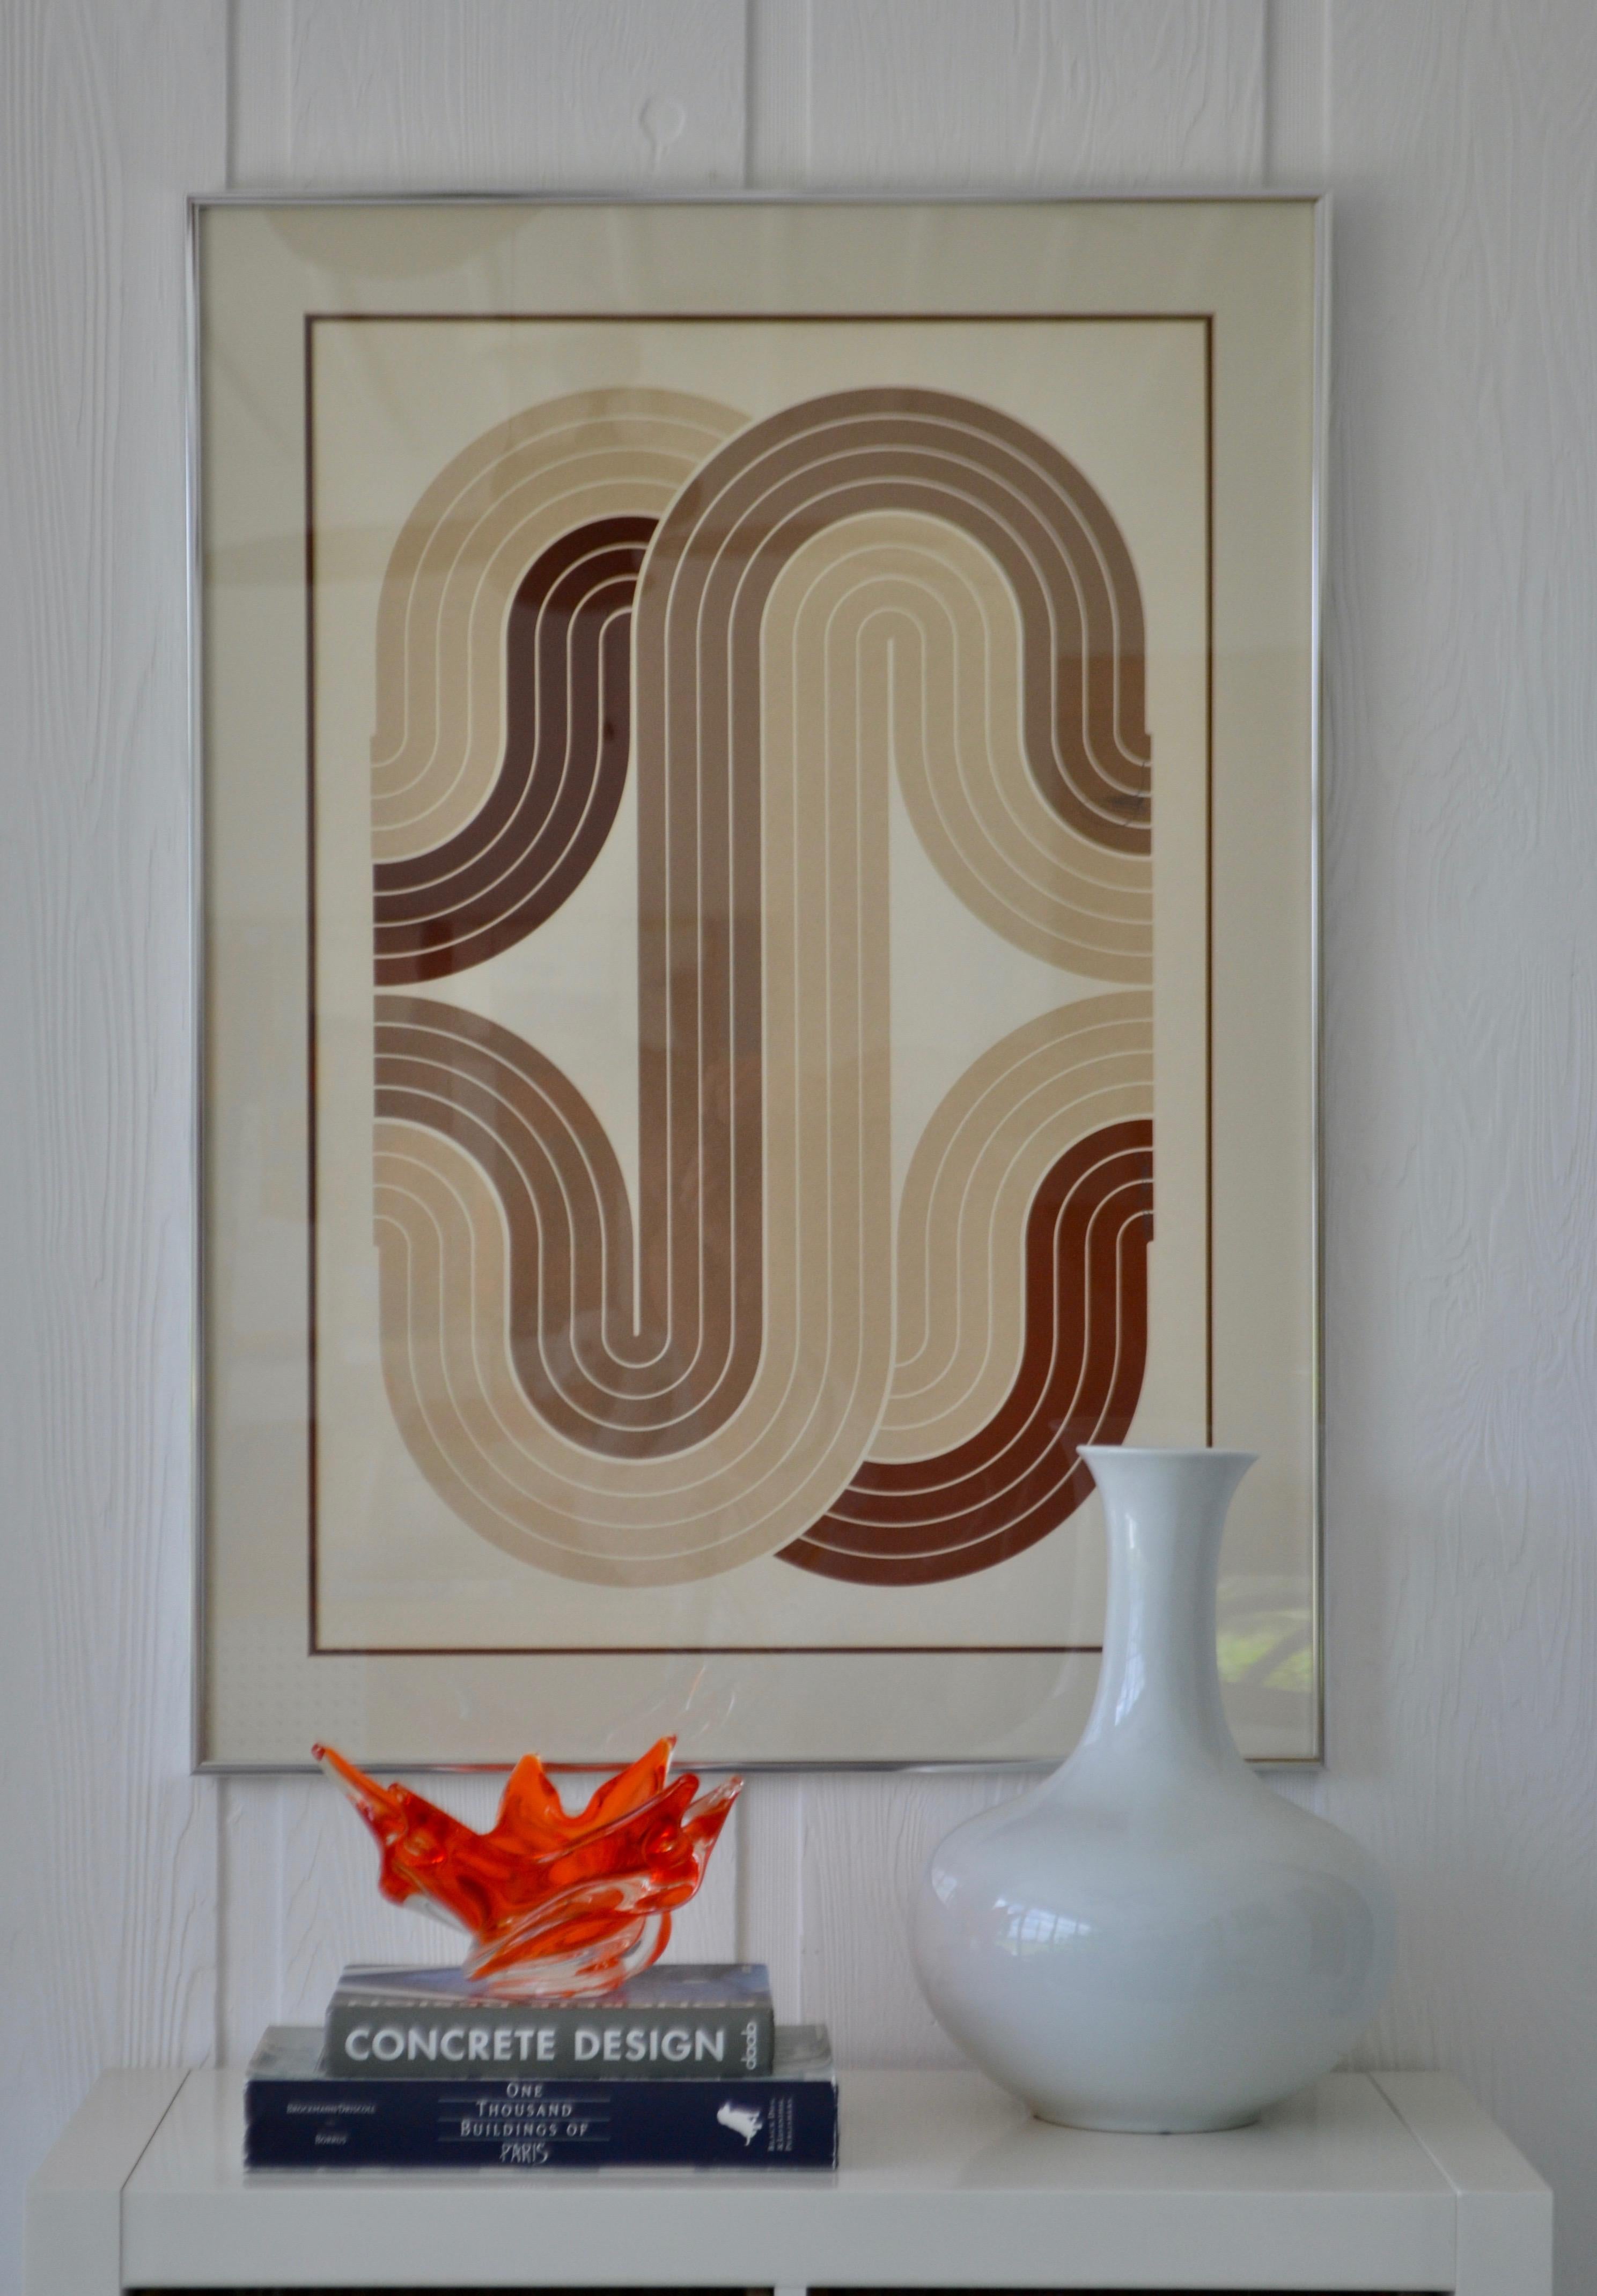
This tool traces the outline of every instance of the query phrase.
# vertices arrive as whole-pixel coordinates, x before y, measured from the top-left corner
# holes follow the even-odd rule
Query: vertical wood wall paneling
[[[283,188],[292,181],[293,0],[229,0],[227,184],[232,190]]]
[[[4,899],[0,901],[0,1191],[6,1231],[0,1332],[0,1434],[7,1566],[0,1630],[0,1838],[5,1842],[0,2002],[0,2287],[19,2286],[24,2181],[103,2065],[202,2060],[212,2046],[217,1941],[215,1793],[189,1775],[189,1299],[188,715],[185,640],[184,191],[222,180],[226,95],[224,21],[192,0],[12,0],[0,17],[0,687],[4,698]]]
[[[923,2004],[908,1956],[907,1917],[912,1891],[934,1846],[954,1824],[1017,1792],[1020,1781],[1003,1772],[944,1771],[897,1775],[832,1775],[807,1784],[801,1956],[804,2015],[827,2022],[845,2062],[874,2065],[954,2064],[960,2059]]]
[[[270,131],[257,125],[257,109],[278,104],[280,22],[287,43],[288,129],[283,182],[331,190],[734,188],[743,181],[744,12],[741,0],[670,0],[657,6],[625,0],[235,0],[240,68],[255,61],[251,20],[263,11],[274,21],[263,40],[272,63],[259,87],[234,88],[235,144],[242,156],[272,151]]]
[[[809,182],[817,186],[1053,189],[1257,184],[1264,158],[1264,0],[812,0]]]
[[[1291,1789],[1355,1826],[1396,1870],[1405,1923],[1397,1984],[1364,2054],[1460,2070],[1558,2187],[1562,2296],[1597,2278],[1591,2064],[1597,2054],[1597,1749],[1592,1494],[1597,1484],[1597,969],[1589,920],[1597,857],[1595,315],[1597,20],[1583,0],[1392,8],[1365,0],[233,0],[228,15],[197,0],[18,0],[0,15],[0,341],[7,421],[0,454],[0,672],[18,756],[0,1054],[13,1095],[0,1146],[12,1229],[0,1389],[18,1560],[4,1622],[8,1977],[0,2022],[0,2290],[17,2289],[21,2180],[101,2063],[204,2057],[243,2055],[269,2017],[313,2014],[343,1957],[409,1955],[428,1933],[375,1898],[373,1854],[351,1814],[317,1782],[187,1779],[187,1189],[180,200],[213,184],[355,185],[1169,186],[1330,181],[1337,193],[1328,682],[1327,1005],[1328,1774]],[[692,1948],[770,1958],[783,2013],[831,2016],[846,2057],[930,2062],[942,2054],[903,1960],[903,1903],[930,1841],[1009,1781],[869,1775],[755,1780]],[[438,1791],[481,1823],[494,1783],[459,1778]]]
[[[1330,765],[1325,911],[1329,1753],[1323,1803],[1388,1859],[1401,1890],[1400,1965],[1387,2010],[1361,2053],[1388,2064],[1439,2064],[1463,2076],[1556,2187],[1560,2288],[1570,2296],[1597,2284],[1593,2065],[1597,2054],[1597,941],[1593,924],[1597,865],[1597,18],[1586,5],[1396,10],[1344,0],[1331,11],[1330,154],[1336,195],[1329,638]]]
[[[1329,62],[1331,0],[1270,0],[1265,21],[1265,169],[1269,189],[1321,191],[1327,188],[1330,81]]]
[[[782,190],[799,187],[808,180],[811,155],[812,0],[747,0],[745,154],[747,186],[755,190]]]
[[[737,1809],[737,1957],[768,1965],[777,2015],[784,2022],[815,2015],[805,1995],[802,1969],[805,1837],[805,1782],[801,1777],[773,1775],[749,1779]]]
[[[1329,47],[1331,0],[1269,0],[1265,20],[1265,160],[1266,189],[1317,192],[1329,188]],[[1318,1768],[1282,1769],[1272,1774],[1271,1784],[1288,1799],[1323,1814],[1323,1775]],[[1322,786],[1328,774],[1323,743],[1328,727],[1322,718]],[[1328,1736],[1332,1726],[1329,1683],[1326,1696]],[[1323,491],[1330,492],[1328,473]]]

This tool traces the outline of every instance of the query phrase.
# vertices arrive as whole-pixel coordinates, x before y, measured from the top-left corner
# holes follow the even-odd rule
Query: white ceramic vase
[[[1199,2130],[1239,2125],[1332,2067],[1374,2012],[1388,1983],[1396,1930],[1393,1891],[1377,1864],[1345,1833],[1284,1800],[1249,1771],[1232,1740],[1223,1710],[1216,1650],[1216,1588],[1225,1514],[1251,1456],[1234,1452],[1092,1447],[1083,1451],[1105,1499],[1110,1552],[1105,1642],[1095,1704],[1077,1752],[1041,1786],[956,1828],[932,1856],[915,1903],[912,1942],[921,1983],[938,2021],[977,2063],[1045,2120],[1125,2131]]]

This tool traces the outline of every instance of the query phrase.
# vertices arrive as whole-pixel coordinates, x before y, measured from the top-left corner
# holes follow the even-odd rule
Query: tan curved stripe
[[[790,1565],[858,1584],[899,1587],[946,1580],[990,1568],[1044,1538],[1072,1513],[1092,1488],[1077,1447],[1087,1441],[1124,1441],[1138,1405],[1146,1358],[1147,1250],[1152,1239],[1152,1125],[1133,1119],[1094,1130],[1066,1150],[1038,1188],[1028,1219],[1025,1272],[1027,1339],[1018,1377],[999,1414],[970,1442],[922,1459],[883,1464],[868,1460],[828,1513],[779,1558]]]
[[[973,1438],[996,1416],[1017,1376],[1025,1339],[1023,1267],[1028,1215],[1041,1180],[1070,1145],[1109,1125],[1152,1116],[1152,1007],[1148,992],[1125,991],[1086,999],[1038,1017],[1003,1038],[964,1072],[934,1111],[911,1160],[899,1205],[897,1255],[898,1322],[895,1366],[889,1402],[869,1456],[884,1463],[937,1456]]]
[[[847,394],[759,423],[715,454],[667,512],[644,570],[634,626],[640,890],[640,1269],[647,1328],[610,1334],[541,1305],[542,1254],[568,1232],[581,1255],[619,1266],[622,1238],[593,1187],[601,1145],[550,1082],[551,1130],[505,1069],[475,1073],[467,1028],[440,1018],[426,1059],[407,1040],[398,1054],[405,1119],[379,1124],[385,1374],[425,1469],[484,1535],[573,1576],[627,1584],[705,1575],[788,1544],[842,1491],[871,1440],[890,1381],[893,1284],[887,1066],[889,740],[882,706],[901,636],[926,655],[948,649],[951,614],[973,630],[985,611],[955,585],[928,644],[933,578],[906,559],[870,576],[899,586],[874,600],[842,570],[838,637],[857,673],[828,687],[830,602],[807,616],[790,589],[801,643],[820,646],[824,770],[807,746],[816,699],[786,691],[763,635],[772,591],[818,529],[869,511],[964,523],[997,560],[1021,610],[1026,763],[1037,791],[1110,865],[1083,868],[1078,905],[1102,961],[1130,925],[1112,913],[1150,834],[1139,606],[1128,559],[1102,505],[1061,457],[993,412],[923,392]],[[521,1170],[538,1174],[528,1248],[541,1254],[530,1290],[547,1382],[571,1414],[572,1433],[553,1425],[516,1377],[510,1320],[504,1210],[459,1127],[464,1116],[506,1141],[530,1124]],[[484,535],[496,496],[455,536],[411,583],[430,614],[414,648],[423,668],[463,631],[500,672]],[[611,1406],[634,1367],[649,1372],[648,1413],[622,1427]],[[971,734],[944,757],[926,707],[920,737],[943,781],[962,773]],[[445,763],[428,811],[455,803],[463,767]],[[996,837],[1015,809],[988,758]],[[413,784],[437,767],[404,724]],[[426,1031],[426,999],[409,998],[404,1028]]]
[[[640,731],[647,722],[644,698],[668,662],[690,701],[696,678],[714,692],[758,651],[765,603],[786,562],[819,529],[862,513],[886,510],[931,513],[980,538],[1003,567],[1026,625],[1024,700],[1028,767],[1044,800],[1091,840],[1118,853],[1147,854],[1151,829],[1141,599],[1134,567],[1111,515],[1081,473],[1036,432],[976,402],[930,390],[874,388],[807,400],[754,424],[728,443],[684,491],[658,533],[641,583],[637,611]],[[704,767],[712,775],[725,768],[724,735],[740,732],[735,707],[724,726],[708,710],[700,730]]]
[[[981,544],[946,521],[913,512],[866,512],[827,528],[796,551],[773,586],[764,620],[764,676],[782,679],[802,719],[798,739],[810,756],[821,755],[835,718],[839,735],[895,754],[905,804],[930,858],[960,900],[1006,940],[1056,965],[1099,978],[1140,983],[1151,980],[1151,863],[1146,856],[1111,852],[1080,835],[1044,800],[1027,764],[1022,719],[1023,636],[1017,603],[1003,573]]]
[[[451,462],[423,493],[396,541],[380,596],[376,657],[376,728],[372,745],[374,857],[392,861],[430,849],[458,832],[483,803],[502,758],[504,727],[500,637],[509,602],[522,574],[542,550],[573,526],[620,513],[659,516],[705,457],[747,420],[734,409],[672,390],[613,389],[580,393],[528,410],[490,431]]]
[[[450,1505],[496,1543],[564,1574],[611,1583],[648,1583],[708,1574],[790,1542],[846,1487],[879,1417],[891,1365],[891,1192],[889,1137],[887,912],[875,891],[886,881],[888,805],[884,769],[854,790],[841,770],[829,781],[797,772],[790,750],[778,744],[766,761],[763,919],[773,992],[765,1007],[765,1324],[752,1386],[733,1414],[697,1442],[683,1443],[684,1428],[662,1423],[656,1455],[615,1456],[602,1411],[580,1443],[561,1435],[529,1404],[510,1361],[504,1213],[479,1165],[439,1129],[381,1120],[376,1128],[385,1378],[408,1444]],[[547,1218],[581,1221],[580,1172],[598,1160],[572,1108],[574,1156]],[[602,1331],[551,1333],[595,1359],[604,1352]],[[415,1025],[430,999],[381,999]],[[448,1201],[440,1205],[439,1170],[448,1173]]]
[[[880,1274],[871,1294],[868,1255],[803,1248],[790,1272],[802,1295],[795,1321],[773,1330],[773,1349],[750,1407],[704,1445],[643,1461],[610,1459],[554,1435],[527,1401],[509,1357],[507,1236],[497,1197],[475,1160],[446,1138],[422,1127],[385,1122],[377,1128],[375,1229],[381,1260],[382,1365],[389,1401],[412,1456],[450,1508],[499,1547],[564,1577],[615,1585],[669,1583],[718,1573],[796,1538],[846,1486],[879,1409],[890,1350],[890,1307]],[[815,1331],[839,1273],[859,1307],[824,1330],[820,1363],[806,1362],[799,1327]]]
[[[389,841],[418,826],[434,807],[463,805],[455,783],[475,787],[503,741],[503,715],[496,698],[505,612],[520,576],[545,548],[572,529],[615,515],[659,516],[679,482],[684,457],[641,452],[586,450],[555,456],[517,476],[520,456],[494,471],[430,531],[423,556],[406,588],[387,580],[380,604],[396,625],[404,617],[406,679],[390,675],[379,634],[379,733],[373,739],[373,789],[376,826]],[[396,705],[401,722],[397,746],[385,753],[378,750],[384,701]]]

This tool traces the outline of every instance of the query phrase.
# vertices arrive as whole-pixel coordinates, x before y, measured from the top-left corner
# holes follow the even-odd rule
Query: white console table
[[[244,2174],[240,2073],[128,2071],[104,2074],[29,2187],[26,2296],[113,2296],[138,2289],[435,2286],[1122,2289],[1452,2292],[1452,2296],[1551,2296],[1552,2194],[1460,2085],[1431,2073],[1347,2074],[1330,2077],[1244,2130],[1208,2136],[1125,2137],[1045,2128],[975,2073],[855,2072],[842,2080],[842,2165],[838,2175],[425,2175],[373,2170]]]

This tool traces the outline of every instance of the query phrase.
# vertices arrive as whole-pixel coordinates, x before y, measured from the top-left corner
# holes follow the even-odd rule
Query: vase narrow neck
[[[1142,1763],[1167,1769],[1241,1766],[1224,1713],[1216,1656],[1216,1591],[1220,1551],[1230,1499],[1250,1460],[1245,1454],[1208,1451],[1138,1451],[1094,1447],[1087,1456],[1103,1497],[1109,1540],[1109,1585],[1103,1651],[1097,1694],[1081,1748],[1134,1753]]]

